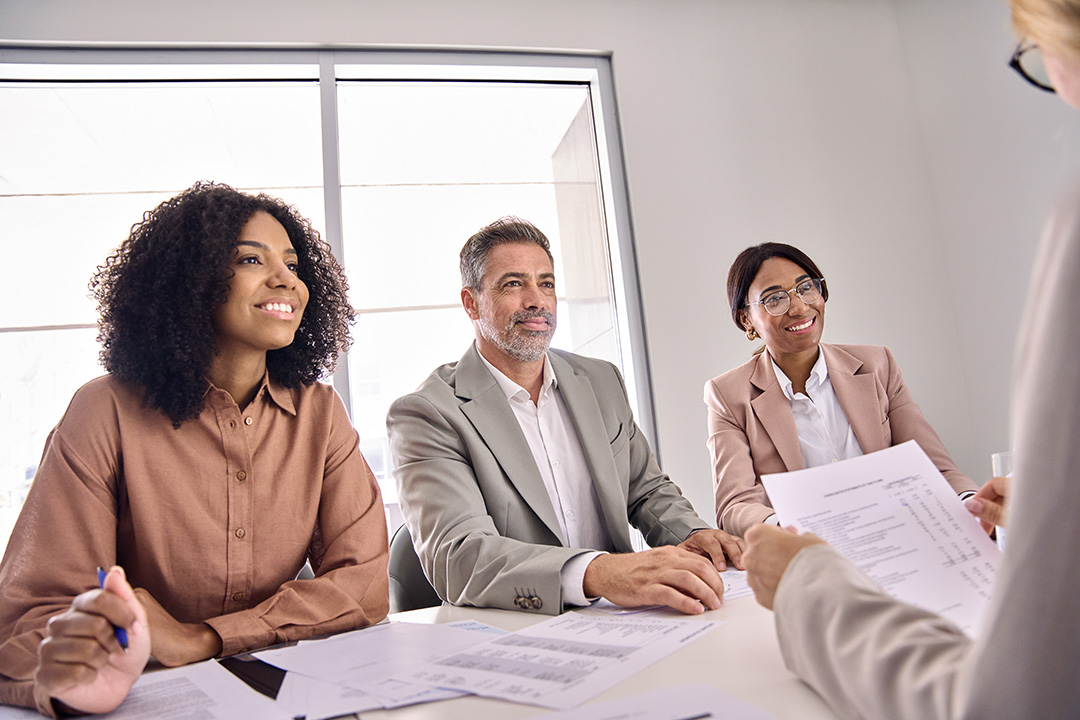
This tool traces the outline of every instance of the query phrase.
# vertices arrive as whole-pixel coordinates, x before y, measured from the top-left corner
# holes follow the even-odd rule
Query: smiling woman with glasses
[[[713,462],[716,518],[719,528],[739,536],[761,522],[777,523],[760,475],[819,466],[915,439],[959,494],[974,493],[976,485],[958,470],[935,431],[925,419],[906,386],[888,347],[821,344],[829,289],[818,266],[804,252],[787,244],[767,243],[746,249],[737,257],[729,272],[727,288],[734,322],[752,342],[759,338],[765,342],[750,361],[705,383],[705,401],[709,408],[709,447]]]

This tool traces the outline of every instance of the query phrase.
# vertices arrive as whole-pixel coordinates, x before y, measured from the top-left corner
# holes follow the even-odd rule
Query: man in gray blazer
[[[708,527],[661,469],[632,416],[621,376],[611,363],[548,349],[556,324],[555,276],[547,239],[535,226],[515,218],[502,218],[470,238],[461,252],[462,304],[474,324],[476,340],[460,360],[436,369],[416,391],[395,401],[386,419],[402,511],[426,574],[441,597],[450,603],[555,614],[602,596],[619,605],[665,604],[689,614],[719,607],[724,587],[717,571],[725,568],[725,554],[741,568],[742,539]],[[634,553],[628,525],[636,526],[655,549]]]

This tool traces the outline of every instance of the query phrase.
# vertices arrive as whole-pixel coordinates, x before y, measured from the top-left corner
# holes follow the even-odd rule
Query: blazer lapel
[[[556,514],[530,449],[506,397],[485,365],[473,344],[460,361],[456,369],[455,392],[464,401],[461,408],[502,468],[509,480],[527,504],[557,539],[565,546]]]
[[[614,547],[618,552],[629,552],[633,550],[630,538],[627,517],[627,486],[620,480],[611,451],[611,440],[605,431],[605,425],[590,378],[576,374],[571,365],[554,353],[548,353],[558,384],[559,392],[573,421],[598,499],[602,514]]]
[[[865,454],[886,448],[882,428],[881,412],[875,386],[875,379],[873,373],[857,374],[862,365],[862,361],[840,348],[834,346],[822,344],[830,381],[853,431]]]
[[[771,366],[771,360],[766,351],[757,356],[757,362],[750,381],[762,393],[751,400],[751,406],[759,422],[772,441],[785,466],[788,471],[803,469],[803,466],[797,431],[789,402],[782,389]]]

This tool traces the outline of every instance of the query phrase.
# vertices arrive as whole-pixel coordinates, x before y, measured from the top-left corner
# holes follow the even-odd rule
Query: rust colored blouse
[[[141,391],[105,375],[81,387],[47,441],[42,458],[0,568],[0,703],[35,706],[51,714],[51,702],[32,684],[38,648],[48,618],[66,609],[76,595],[96,587],[95,566],[123,565],[133,586],[146,588],[179,622],[208,622],[223,639],[223,656],[320,634],[366,626],[382,620],[388,612],[387,532],[379,487],[358,448],[358,437],[336,392],[322,383],[288,389],[265,379],[254,400],[242,411],[226,392],[210,386],[201,415],[176,429],[162,412],[143,407]],[[306,559],[311,561],[315,579],[295,580]]]

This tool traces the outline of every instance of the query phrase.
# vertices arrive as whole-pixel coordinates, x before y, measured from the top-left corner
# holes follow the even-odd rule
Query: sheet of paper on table
[[[975,637],[984,621],[1001,557],[1000,551],[966,510],[951,487],[914,440],[890,448],[832,464],[782,474],[762,475],[762,481],[783,526],[794,525],[798,530],[816,533],[868,574],[891,595],[944,616]]]
[[[558,709],[573,708],[626,679],[716,627],[718,623],[692,619],[660,618],[640,615],[616,616],[575,611],[567,613],[428,664],[399,678],[516,702]]]
[[[720,574],[725,586],[724,599],[725,601],[747,596],[752,595],[753,592],[748,583],[746,571],[734,569],[732,566]]]
[[[536,720],[695,720],[703,718],[714,718],[726,720],[774,720],[774,716],[714,686],[690,683],[633,695],[602,703],[592,704],[575,709],[542,715]]]
[[[483,642],[499,631],[478,622],[468,629],[444,625],[392,622],[316,640],[303,641],[296,645],[252,653],[255,658],[288,671],[276,700],[294,716],[305,715],[309,720],[459,697],[465,692],[437,688],[392,677],[412,669],[418,665],[466,649]]]
[[[124,702],[113,712],[96,716],[110,720],[167,720],[174,718],[212,717],[218,720],[249,720],[255,718],[270,720],[291,720],[292,716],[270,699],[256,692],[215,661],[207,661],[197,664],[171,669],[145,673],[138,678]]]
[[[441,689],[389,677],[422,664],[507,633],[476,621],[470,623],[443,625],[405,623],[386,623],[366,629],[251,654],[256,658],[287,671],[274,701],[254,690],[215,661],[142,674],[124,703],[116,710],[101,717],[111,720],[189,719],[196,716],[226,720],[290,720],[301,715],[310,720],[457,697],[467,694],[460,691]],[[0,719],[40,717],[33,710],[0,706]]]

